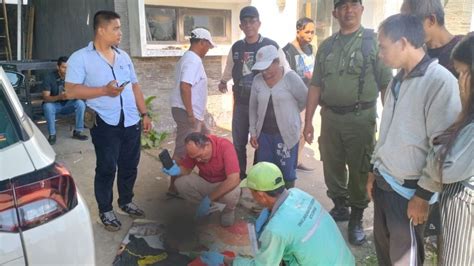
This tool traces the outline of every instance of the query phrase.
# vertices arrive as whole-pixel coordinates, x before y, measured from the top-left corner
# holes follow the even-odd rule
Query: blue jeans
[[[297,177],[296,176],[296,167],[298,159],[298,143],[291,148],[290,149],[286,147],[280,134],[275,135],[260,133],[260,136],[258,138],[258,149],[256,150],[257,162],[265,161],[273,163],[279,167],[282,172],[284,180],[288,182],[295,181]]]
[[[97,114],[97,125],[90,130],[96,154],[96,163],[94,183],[94,190],[96,199],[100,213],[107,212],[112,210],[113,192],[113,186],[116,173],[117,171],[118,203],[119,206],[125,205],[131,202],[134,195],[133,189],[137,176],[137,169],[140,158],[140,152],[141,122],[125,128],[122,119],[117,126],[108,125]]]
[[[247,160],[246,145],[248,144],[249,126],[249,105],[235,103],[233,108],[232,125],[232,134],[233,142],[237,155],[239,163],[240,171],[240,177],[241,179],[245,178],[246,174]]]
[[[80,100],[68,100],[64,105],[58,102],[44,102],[42,108],[43,106],[44,115],[46,119],[48,127],[49,135],[56,135],[56,131],[55,124],[56,114],[60,114],[65,115],[75,112],[76,116],[75,117],[75,130],[81,132],[84,130],[84,113],[86,107],[84,101]]]

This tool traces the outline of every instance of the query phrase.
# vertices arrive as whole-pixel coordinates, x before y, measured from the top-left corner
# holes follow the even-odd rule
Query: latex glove
[[[208,266],[219,266],[224,264],[224,255],[221,254],[217,252],[213,252],[209,251],[210,252],[205,252],[201,254],[200,258],[202,262],[206,264]]]
[[[162,169],[161,167],[162,172],[170,176],[179,176],[181,174],[181,170],[179,166],[177,164],[175,160],[173,160],[173,166],[171,168],[167,169],[163,167]]]
[[[261,212],[257,219],[256,218],[255,225],[255,229],[257,234],[261,234],[260,233],[264,225],[268,219],[270,215],[270,212],[268,208],[264,208]]]
[[[210,197],[206,196],[201,201],[199,205],[196,213],[196,217],[199,218],[204,216],[208,214],[210,209],[211,203]]]

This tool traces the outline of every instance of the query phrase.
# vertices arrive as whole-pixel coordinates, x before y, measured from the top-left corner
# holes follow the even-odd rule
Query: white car
[[[55,161],[56,154],[38,128],[25,113],[20,103],[13,87],[2,68],[0,66],[0,265],[95,265],[95,252],[92,226],[89,211],[70,173],[66,168]],[[9,73],[9,77],[13,84],[21,82],[21,74]]]

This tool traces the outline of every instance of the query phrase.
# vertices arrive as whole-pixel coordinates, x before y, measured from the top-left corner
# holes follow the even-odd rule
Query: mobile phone
[[[164,149],[161,153],[160,151],[159,157],[160,161],[161,161],[164,168],[169,169],[174,165],[173,161],[167,149]]]
[[[130,83],[130,81],[126,81],[123,83],[118,87],[124,87]]]

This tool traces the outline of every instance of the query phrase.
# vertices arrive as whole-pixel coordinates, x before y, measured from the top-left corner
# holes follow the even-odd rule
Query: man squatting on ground
[[[249,188],[254,199],[264,208],[256,221],[256,230],[260,247],[254,258],[249,259],[242,257],[230,258],[215,252],[206,252],[201,255],[201,260],[208,265],[231,265],[235,266],[254,265],[264,266],[271,265],[280,265],[283,261],[286,266],[299,265],[355,265],[354,257],[341,234],[338,227],[333,219],[314,197],[297,188],[286,189],[282,173],[276,165],[268,162],[259,162],[251,168],[246,179],[242,181],[240,186]]]
[[[176,176],[175,185],[177,190],[182,197],[191,202],[199,203],[196,213],[197,218],[205,216],[209,213],[212,202],[216,201],[226,205],[221,214],[221,225],[225,227],[233,225],[235,220],[235,209],[238,203],[240,197],[239,176],[240,171],[236,153],[232,143],[227,139],[211,135],[207,135],[197,132],[193,132],[185,138],[186,157],[178,164],[175,163],[170,169],[162,168],[163,172],[171,176]],[[199,170],[198,175],[191,172],[196,165]]]

